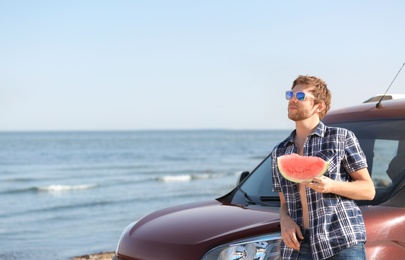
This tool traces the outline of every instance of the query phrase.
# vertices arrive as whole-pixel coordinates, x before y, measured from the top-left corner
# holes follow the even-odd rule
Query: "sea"
[[[241,172],[253,170],[271,151],[274,146],[288,135],[290,130],[156,130],[148,131],[16,132],[0,132],[0,259],[36,260],[57,259],[70,259],[75,256],[115,250],[122,231],[129,224],[156,210],[171,206],[195,201],[210,200],[220,197],[233,189]]]

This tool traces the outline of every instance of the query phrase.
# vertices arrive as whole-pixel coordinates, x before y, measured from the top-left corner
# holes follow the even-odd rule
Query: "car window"
[[[374,149],[373,168],[372,178],[376,188],[384,188],[392,185],[394,179],[396,174],[394,172],[389,172],[389,167],[392,160],[396,157],[398,148],[399,140],[387,140],[375,139]],[[397,169],[393,169],[393,165],[390,170],[394,171]]]
[[[353,131],[359,140],[361,146],[367,158],[368,169],[376,188],[376,195],[373,201],[359,202],[359,204],[379,204],[391,198],[404,180],[405,166],[405,130],[405,120],[383,120],[379,121],[354,122],[332,125],[343,127]]]

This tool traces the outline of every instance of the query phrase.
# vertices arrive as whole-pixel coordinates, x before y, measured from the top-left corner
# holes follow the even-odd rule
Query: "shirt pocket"
[[[324,150],[319,152],[314,155],[317,157],[318,157],[322,158],[325,162],[329,163],[329,166],[325,174],[325,176],[326,176],[332,179],[336,179],[336,174],[338,171],[338,158],[339,158],[338,154],[336,150],[328,149],[329,150]]]

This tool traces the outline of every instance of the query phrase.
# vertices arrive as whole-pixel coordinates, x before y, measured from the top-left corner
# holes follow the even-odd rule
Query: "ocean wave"
[[[231,173],[233,174],[225,173],[205,173],[203,174],[189,174],[173,175],[169,175],[161,176],[154,179],[161,182],[187,182],[195,180],[211,179],[224,177],[225,176],[237,175],[241,173]]]
[[[93,184],[73,185],[68,185],[52,184],[54,185],[43,186],[24,188],[18,189],[14,189],[2,191],[1,190],[0,194],[11,194],[39,192],[58,192],[84,190],[91,189],[96,187],[99,185]]]
[[[191,175],[169,175],[165,176],[157,177],[156,180],[163,182],[186,182],[191,181],[192,177]]]
[[[66,185],[54,184],[52,185],[36,187],[34,189],[39,191],[56,192],[68,191],[79,190],[85,190],[94,188],[98,185],[94,184],[90,184],[74,185]]]

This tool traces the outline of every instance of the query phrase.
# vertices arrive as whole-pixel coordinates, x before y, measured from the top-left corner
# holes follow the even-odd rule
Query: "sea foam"
[[[98,185],[92,184],[74,185],[67,185],[53,184],[55,185],[42,186],[35,188],[39,191],[59,192],[63,191],[82,190],[91,189],[96,187]]]

